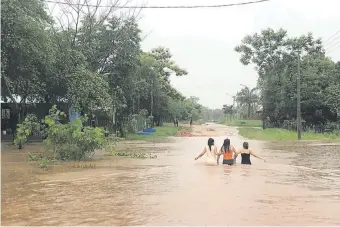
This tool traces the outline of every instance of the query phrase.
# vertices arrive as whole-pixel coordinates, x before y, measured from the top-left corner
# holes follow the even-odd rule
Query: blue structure
[[[149,136],[154,132],[156,132],[156,129],[154,128],[144,128],[143,131],[138,132],[135,134],[140,135]]]
[[[69,118],[70,122],[73,122],[74,121],[81,116],[80,112],[77,112],[75,108],[74,107],[70,107],[69,110]]]
[[[151,132],[156,132],[156,129],[154,128],[145,128],[144,127],[143,132],[148,132],[153,133]]]
[[[135,134],[139,135],[150,136],[151,134],[151,132],[138,132]]]

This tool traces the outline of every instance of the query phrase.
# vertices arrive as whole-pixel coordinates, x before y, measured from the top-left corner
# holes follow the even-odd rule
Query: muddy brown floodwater
[[[251,146],[260,155],[267,159],[267,163],[253,159],[253,166],[204,166],[204,158],[194,162],[194,157],[200,152],[207,141],[207,137],[187,137],[185,138],[174,138],[175,142],[170,144],[151,144],[142,148],[158,154],[158,159],[106,158],[94,161],[96,168],[83,170],[66,166],[46,171],[41,170],[26,161],[17,161],[25,155],[15,150],[2,153],[2,225],[153,225],[340,225],[340,146],[335,144],[299,143],[267,143],[249,140]],[[214,129],[216,145],[220,146],[227,135],[237,148],[244,142],[234,129],[219,125],[209,125]],[[143,144],[137,145],[129,144],[132,150],[140,150]]]

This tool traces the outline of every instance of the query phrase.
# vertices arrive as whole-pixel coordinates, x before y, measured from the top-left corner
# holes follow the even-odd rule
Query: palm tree
[[[240,103],[241,106],[246,105],[247,105],[248,109],[248,119],[250,118],[251,114],[252,105],[258,102],[259,98],[259,96],[255,93],[258,89],[259,88],[255,87],[251,89],[247,86],[240,84],[245,87],[243,88],[238,92],[237,91],[236,98],[237,102]]]
[[[235,113],[234,107],[235,106],[231,105],[224,104],[222,109],[224,114],[227,115],[231,116],[230,117],[230,121],[231,120],[234,113]]]

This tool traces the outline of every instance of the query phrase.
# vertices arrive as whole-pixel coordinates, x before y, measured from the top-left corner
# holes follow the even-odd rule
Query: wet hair
[[[225,153],[226,152],[228,151],[229,153],[230,149],[230,139],[225,139],[223,145],[221,149],[223,148]]]
[[[209,150],[211,151],[211,146],[214,145],[214,139],[213,138],[209,138],[208,141]]]
[[[249,147],[249,143],[248,142],[244,142],[243,144],[243,148],[246,149],[250,148]]]

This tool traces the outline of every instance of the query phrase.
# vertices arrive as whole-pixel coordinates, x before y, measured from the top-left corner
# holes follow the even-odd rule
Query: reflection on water
[[[340,225],[340,219],[338,212],[340,208],[340,157],[339,146],[308,146],[302,143],[289,146],[281,143],[266,145],[260,142],[250,141],[250,146],[260,155],[267,159],[267,163],[253,159],[253,166],[243,166],[239,164],[232,166],[204,166],[204,158],[195,162],[193,158],[200,152],[208,138],[193,138],[176,138],[177,142],[170,148],[159,147],[158,159],[142,160],[125,158],[97,161],[98,168],[87,170],[62,173],[57,171],[53,174],[41,174],[34,178],[14,177],[15,181],[10,181],[9,170],[2,169],[2,177],[7,180],[2,185],[2,225],[227,225]],[[229,134],[232,142],[237,147],[242,144],[241,138],[234,134]],[[3,168],[13,169],[8,164],[10,158],[3,154]],[[219,137],[214,139],[219,147],[222,144],[224,137]],[[27,164],[16,167],[18,168],[30,168]]]

